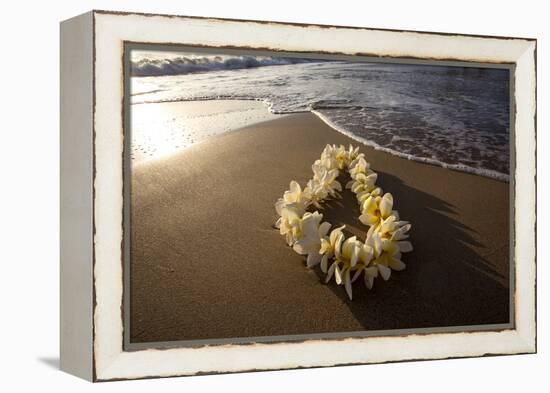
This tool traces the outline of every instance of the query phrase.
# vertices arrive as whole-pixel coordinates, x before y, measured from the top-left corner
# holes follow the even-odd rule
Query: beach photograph
[[[157,47],[127,49],[124,139],[125,143],[125,333],[129,343],[154,346],[158,343],[270,342],[324,338],[506,328],[513,322],[511,239],[510,174],[513,169],[510,68],[496,65],[374,61],[369,58]]]

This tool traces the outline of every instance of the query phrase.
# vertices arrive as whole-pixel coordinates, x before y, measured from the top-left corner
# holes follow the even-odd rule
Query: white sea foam
[[[317,116],[329,126],[339,132],[365,145],[373,148],[376,150],[388,153],[392,155],[410,160],[433,165],[464,172],[470,173],[487,177],[503,181],[509,181],[509,175],[492,170],[471,167],[463,164],[453,164],[447,163],[434,159],[423,157],[418,157],[413,155],[400,152],[393,149],[381,146],[375,142],[356,135],[337,125],[321,113],[315,110],[310,111]]]

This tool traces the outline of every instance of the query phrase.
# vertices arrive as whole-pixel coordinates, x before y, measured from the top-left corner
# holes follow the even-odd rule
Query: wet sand
[[[259,101],[245,100],[210,100],[206,101],[166,102],[157,103],[135,104],[131,106],[132,147],[130,151],[131,157],[134,162],[145,161],[176,153],[184,148],[200,143],[219,135],[258,123],[283,117],[271,113],[265,103]]]
[[[509,183],[410,161],[365,147],[361,148],[379,176],[378,184],[387,192],[391,192],[402,218],[412,223],[411,240],[415,249],[402,257],[408,269],[393,273],[389,281],[376,280],[373,290],[367,291],[359,279],[354,285],[354,300],[349,302],[343,287],[333,283],[326,285],[318,268],[310,270],[305,267],[304,259],[290,249],[273,225],[277,218],[273,206],[293,178],[303,184],[311,177],[311,165],[327,143],[358,144],[330,127],[312,114],[304,113],[262,123],[216,137],[165,158],[135,165],[132,172],[130,294],[131,343],[245,337],[508,323],[509,316]],[[353,193],[345,191],[343,200],[330,202],[322,213],[334,225],[347,224],[351,232],[364,236],[366,228],[358,222],[359,211]]]

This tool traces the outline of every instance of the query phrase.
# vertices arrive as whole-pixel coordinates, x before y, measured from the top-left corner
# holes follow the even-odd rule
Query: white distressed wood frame
[[[136,14],[94,11],[62,23],[61,152],[61,368],[69,372],[93,381],[306,367],[505,354],[533,353],[536,349],[536,40],[396,31],[356,28]],[[308,341],[300,343],[280,343],[123,351],[123,288],[123,49],[126,42],[236,48],[388,57],[515,64],[515,140],[516,164],[511,183],[514,187],[514,205],[523,207],[515,210],[515,232],[513,257],[515,261],[514,328],[497,331],[450,333]]]

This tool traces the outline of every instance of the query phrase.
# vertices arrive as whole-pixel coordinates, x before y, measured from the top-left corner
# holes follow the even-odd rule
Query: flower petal
[[[359,254],[359,260],[365,264],[367,264],[372,260],[373,254],[373,248],[369,245],[364,244],[360,249]]]
[[[318,234],[320,238],[322,238],[326,236],[331,227],[331,224],[328,222],[323,222],[319,227]]]
[[[382,194],[383,192],[383,190],[379,187],[375,188],[373,191],[372,190],[370,194],[373,196],[378,196]]]
[[[294,242],[294,239],[291,233],[289,232],[285,234],[287,244],[290,246],[292,246]]]
[[[360,254],[362,243],[360,247],[359,242],[360,241],[355,241],[352,246],[351,257],[350,261],[350,265],[354,268],[356,264]]]
[[[394,258],[393,257],[390,261],[389,265],[391,268],[392,269],[396,271],[401,271],[405,269],[406,267],[406,266],[401,260]]]
[[[290,192],[293,193],[300,193],[301,191],[301,189],[300,184],[293,180],[290,183]]]
[[[368,289],[372,289],[374,280],[374,277],[369,275],[365,273],[364,277],[364,281],[365,285]]]
[[[402,226],[400,226],[400,228],[396,230],[392,236],[392,240],[396,240],[396,241],[405,239],[409,237],[407,233],[410,229],[411,228],[411,224],[406,224]]]
[[[378,221],[378,218],[375,216],[368,214],[367,214],[364,213],[359,216],[360,223],[361,221],[364,225],[371,226],[374,224]]]
[[[346,271],[344,276],[345,288],[347,293],[350,300],[352,300],[352,288],[349,269],[347,270]]]
[[[325,279],[325,283],[328,283],[332,277],[335,271],[337,264],[337,262],[333,262],[329,268],[327,274],[327,275]]]
[[[391,274],[391,269],[383,265],[378,264],[377,267],[383,279],[386,281],[390,278]]]
[[[411,242],[407,241],[398,241],[397,244],[401,252],[409,252],[413,250],[413,248]]]
[[[320,243],[317,243],[315,239],[304,237],[294,243],[293,247],[294,251],[301,255],[304,255],[315,252],[318,256],[319,246],[320,248]]]
[[[334,253],[337,258],[340,257],[341,253],[341,245],[345,238],[343,234],[341,233],[336,237],[336,241],[334,247]]]
[[[342,231],[345,227],[345,225],[342,226],[337,228],[336,228],[331,232],[330,237],[330,242],[331,244],[335,244],[337,240],[337,236],[338,237],[342,235]]]
[[[350,261],[353,257],[353,252],[356,241],[356,236],[353,236],[344,241],[344,242],[342,246],[342,254],[346,259],[350,259]]]
[[[365,274],[370,276],[374,278],[378,277],[378,270],[376,266],[372,266],[365,269]]]
[[[281,216],[282,214],[282,210],[285,204],[284,200],[281,197],[275,204],[275,209],[278,215]]]
[[[373,248],[374,256],[378,257],[381,254],[382,250],[382,241],[378,233],[373,233],[371,238],[369,239],[371,244]]]
[[[335,278],[336,282],[338,285],[342,284],[343,280],[342,273],[338,265],[336,265],[334,273],[335,274]]]
[[[382,199],[380,203],[380,210],[382,217],[387,217],[392,213],[393,201],[393,197],[390,193],[386,193],[382,198]]]
[[[389,232],[394,228],[395,222],[396,219],[394,215],[390,215],[390,216],[383,220],[383,221],[380,228],[380,232],[383,233]]]
[[[312,237],[317,237],[319,232],[319,226],[316,218],[313,214],[309,213],[306,213],[302,221],[302,229],[305,236]]]
[[[327,254],[326,254],[322,256],[321,263],[320,267],[323,273],[327,273],[328,258],[329,258]]]
[[[311,253],[307,255],[306,266],[309,268],[311,268],[315,266],[320,263],[321,259],[322,258],[320,254],[316,253]]]

